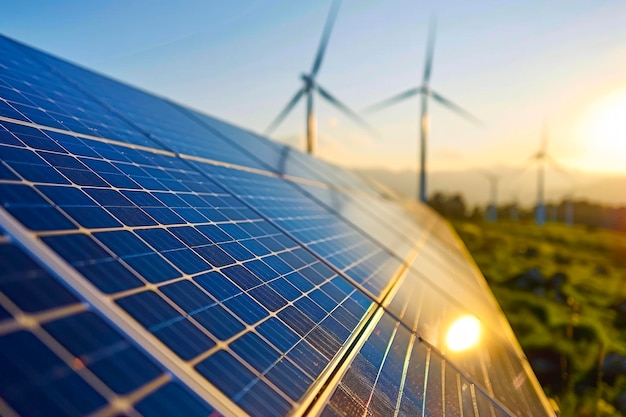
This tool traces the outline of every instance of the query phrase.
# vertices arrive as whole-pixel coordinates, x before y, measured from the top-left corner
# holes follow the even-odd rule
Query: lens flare
[[[463,316],[455,321],[451,326],[447,333],[446,344],[451,351],[457,352],[466,350],[474,346],[478,343],[480,335],[480,323],[476,317],[472,316]]]

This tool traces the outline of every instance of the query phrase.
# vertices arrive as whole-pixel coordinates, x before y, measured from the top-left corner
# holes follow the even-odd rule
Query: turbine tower
[[[547,126],[544,124],[542,135],[540,148],[534,157],[537,161],[537,204],[535,214],[535,218],[537,226],[543,226],[545,223],[545,215],[546,217],[545,208],[545,165],[547,157]]]
[[[498,183],[501,178],[494,173],[486,171],[481,171],[482,176],[489,182],[490,186],[490,196],[489,203],[487,207],[486,216],[486,220],[489,222],[496,222],[498,217],[497,204],[497,199]]]
[[[314,110],[314,94],[315,90],[322,97],[371,133],[377,136],[375,130],[357,114],[333,96],[316,81],[316,77],[321,67],[325,52],[336,18],[340,4],[340,0],[333,0],[326,22],[318,49],[311,70],[308,74],[302,74],[300,78],[304,82],[302,86],[268,127],[264,133],[268,135],[275,130],[300,100],[305,95],[307,104],[306,113],[306,133],[307,141],[306,148],[308,153],[312,154],[316,151],[317,143],[317,125]]]
[[[403,92],[373,105],[367,108],[366,111],[373,111],[382,109],[388,107],[417,95],[421,95],[420,133],[419,140],[419,183],[418,196],[420,202],[427,202],[427,177],[426,173],[427,169],[427,144],[430,126],[430,121],[428,109],[428,99],[431,98],[453,111],[467,119],[475,123],[480,124],[479,120],[462,108],[433,90],[430,86],[430,81],[432,73],[436,27],[436,22],[433,18],[430,24],[428,37],[424,70],[421,85]]]
[[[548,152],[548,131],[547,126],[544,122],[541,139],[540,148],[535,154],[531,156],[529,161],[531,164],[536,161],[537,165],[537,200],[535,214],[535,219],[537,226],[543,226],[546,221],[545,192],[546,172],[546,165],[550,164],[552,168],[558,171],[573,184],[574,182],[572,178]]]

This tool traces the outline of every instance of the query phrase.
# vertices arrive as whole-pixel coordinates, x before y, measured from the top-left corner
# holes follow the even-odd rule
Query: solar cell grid
[[[250,394],[271,389],[290,407],[306,389],[336,354],[363,317],[371,302],[313,256],[245,206],[210,184],[192,186],[195,191],[151,190],[145,188],[170,172],[181,173],[186,165],[168,161],[164,170],[147,164],[153,159],[142,151],[128,152],[110,144],[109,158],[88,159],[113,166],[121,162],[110,158],[116,153],[129,160],[126,174],[135,181],[139,175],[154,181],[141,181],[144,188],[126,190],[103,183],[97,186],[59,183],[48,184],[36,182],[34,186],[8,182],[1,186],[20,191],[2,194],[25,196],[22,203],[33,212],[55,210],[65,221],[52,232],[41,231],[41,239],[103,292],[112,295],[112,299],[182,359],[196,363],[199,372],[204,368],[199,364],[221,351],[215,343],[245,336],[249,325],[254,327],[274,316],[299,336],[299,342],[287,352],[276,350],[269,335],[258,337],[282,355],[268,369],[253,365],[255,351],[228,351],[229,355],[241,362],[242,375],[254,375],[253,379],[241,389]],[[189,209],[183,214],[175,207],[170,208],[185,219],[173,225],[160,225],[147,211],[160,205],[158,198],[167,195]],[[285,373],[297,375],[296,371],[302,373],[298,380],[308,382],[297,389],[285,386],[280,377]],[[76,208],[95,208],[101,212],[84,215],[91,223],[85,224]],[[23,208],[5,196],[4,205],[20,212]],[[232,398],[243,407],[252,407],[247,396]],[[215,286],[208,275],[219,275],[222,286]],[[161,285],[158,291],[142,290],[149,284]],[[79,226],[90,228],[90,233],[76,231]],[[205,274],[214,268],[222,271]],[[51,169],[57,169],[52,159]],[[142,163],[131,163],[135,158]],[[26,152],[38,152],[29,148]]]
[[[359,190],[376,195],[381,194],[379,189],[350,171],[342,170],[318,158],[315,158],[289,147],[272,142],[266,138],[198,112],[181,106],[176,105],[179,109],[204,125],[216,130],[229,140],[238,145],[243,151],[260,160],[269,170],[277,173],[319,181],[335,186]]]
[[[54,72],[50,76],[54,80],[48,84],[56,85],[56,76],[61,78],[80,94],[85,96],[100,108],[107,109],[103,112],[127,127],[134,127],[135,135],[131,137],[113,134],[104,137],[152,147],[164,148],[179,153],[187,154],[250,167],[262,169],[264,165],[240,151],[214,132],[195,122],[167,101],[88,71],[51,56],[29,48],[24,50],[29,58],[40,64],[40,68],[47,72]],[[11,42],[3,38],[5,44]],[[141,139],[137,140],[137,132]],[[47,126],[51,124],[40,123]],[[47,85],[44,79],[43,85]]]
[[[405,229],[403,233],[395,229],[398,219],[394,217],[389,217],[387,212],[378,214],[369,210],[376,207],[371,204],[378,199],[362,193],[352,195],[347,192],[340,192],[333,189],[316,187],[304,184],[297,184],[303,190],[321,202],[344,219],[384,245],[386,249],[392,252],[403,260],[424,232],[423,228],[414,227]]]
[[[295,238],[318,255],[346,274],[375,297],[380,297],[394,275],[403,262],[395,257],[374,241],[368,239],[356,229],[335,216],[326,209],[299,192],[291,185],[278,178],[253,174],[200,163],[194,164],[209,176],[222,184],[231,192],[248,203]]]
[[[76,89],[60,77],[52,73],[25,53],[23,48],[0,35],[0,56],[7,57],[0,68],[0,105],[2,116],[78,133],[108,138],[115,138],[139,145],[155,146],[155,144]]]
[[[400,415],[452,415],[499,416],[512,415],[510,411],[493,401],[460,373],[435,351],[421,342],[396,320],[384,314],[371,332],[331,395],[321,412],[322,416],[362,415],[375,416]]]
[[[501,327],[499,322],[493,320],[494,313],[485,312],[481,315],[481,310],[469,310],[442,291],[435,291],[427,285],[420,285],[420,279],[407,280],[397,289],[397,296],[392,299],[387,309],[405,325],[414,331],[428,344],[445,353],[447,358],[466,376],[482,386],[488,394],[494,396],[517,415],[535,415],[542,412],[541,402],[528,374],[529,370],[520,364],[527,362],[520,350],[514,347],[514,341],[509,338],[509,334]],[[478,343],[466,352],[456,353],[447,344],[448,331],[458,319],[469,316],[481,318],[481,324]],[[518,381],[513,385],[504,381]]]
[[[0,367],[20,355],[33,356],[33,369],[6,368],[25,382],[0,394],[0,406],[29,416],[26,399],[32,393],[44,403],[73,415],[207,415],[213,410],[175,377],[180,377],[204,397],[213,399],[232,414],[243,410],[254,415],[282,415],[316,406],[320,387],[333,394],[322,415],[357,412],[361,415],[418,414],[509,415],[504,405],[519,415],[539,415],[546,412],[529,371],[483,282],[446,225],[425,208],[409,205],[404,208],[381,197],[377,189],[353,175],[247,132],[2,38],[0,53],[10,58],[0,68],[0,217],[8,213],[31,232],[16,228],[23,245],[44,244],[81,275],[55,266],[55,274],[69,273],[78,288],[76,295],[7,241],[0,237],[0,268],[0,333]],[[482,347],[461,356],[446,351],[444,338],[451,321],[470,312],[482,319],[486,332]],[[340,365],[347,370],[337,387],[334,383]],[[133,345],[127,337],[143,339],[145,346]],[[168,364],[168,374],[152,357]],[[70,396],[79,394],[81,398],[68,406]],[[24,342],[31,346],[30,351],[18,352]],[[374,301],[384,302],[385,313]]]
[[[366,195],[355,195],[334,190],[298,184],[298,186],[318,199],[356,227],[383,244],[400,259],[404,260],[411,249],[417,249],[412,260],[408,260],[412,269],[422,277],[420,285],[434,285],[475,312],[482,311],[488,314],[480,314],[481,317],[499,317],[499,312],[494,299],[486,289],[484,284],[480,285],[468,262],[461,260],[459,251],[446,250],[438,239],[430,233],[431,228],[440,229],[440,221],[432,215],[427,223],[428,232],[417,226],[407,213],[397,210],[386,210],[386,205],[382,199]],[[383,213],[378,213],[371,208],[379,208]],[[399,291],[407,295],[413,292]],[[428,283],[423,283],[425,277]],[[403,229],[398,229],[399,224]]]
[[[166,373],[158,364],[114,328],[86,303],[75,296],[54,276],[45,270],[26,253],[0,232],[0,309],[3,313],[0,318],[0,414],[31,416],[66,415],[108,415],[117,412],[130,416],[174,416],[182,408],[187,408],[192,416],[208,415],[213,409],[189,391],[186,387]],[[152,403],[168,403],[166,411],[153,407]],[[177,392],[174,398],[168,392]]]

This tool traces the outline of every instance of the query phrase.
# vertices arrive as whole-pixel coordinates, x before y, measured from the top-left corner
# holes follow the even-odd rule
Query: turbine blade
[[[417,87],[405,91],[392,97],[382,101],[369,106],[362,111],[365,112],[371,112],[380,110],[384,108],[389,107],[404,100],[419,94],[423,93],[423,87]]]
[[[434,50],[436,34],[436,18],[432,17],[430,22],[428,35],[427,46],[423,78],[423,86],[427,86],[429,84],[432,72],[433,61],[434,55]]]
[[[283,120],[293,108],[297,103],[305,92],[305,88],[303,86],[294,96],[285,107],[268,127],[265,131],[265,135],[271,134],[274,130]]]
[[[330,93],[317,84],[315,84],[314,87],[320,94],[324,98],[365,129],[378,138],[380,137],[380,134],[372,127],[361,117],[356,113],[330,94]]]
[[[325,25],[320,43],[312,68],[310,77],[314,79],[321,66],[325,52],[338,12],[340,4],[340,0],[333,0]]]
[[[576,185],[576,182],[572,175],[559,163],[550,155],[545,153],[545,157],[548,163],[563,176],[572,184]]]
[[[436,92],[431,90],[430,95],[437,101],[449,109],[460,115],[474,124],[482,126],[484,124],[480,120],[464,109],[458,105],[445,98]]]
[[[527,172],[530,167],[533,166],[536,161],[536,155],[532,155],[526,159],[523,164],[513,169],[511,173],[504,178],[510,183],[509,188],[512,188],[513,182],[518,180],[523,174]]]

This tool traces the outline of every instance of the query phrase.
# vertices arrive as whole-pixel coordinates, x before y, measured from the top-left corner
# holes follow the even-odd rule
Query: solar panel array
[[[362,178],[247,131],[112,80],[3,37],[0,41],[0,290],[0,414],[9,416],[70,415],[116,416],[297,415],[461,415],[466,416],[549,415],[549,407],[509,327],[483,279],[446,223],[423,206],[399,202]],[[446,348],[445,335],[455,320],[468,314],[479,318],[482,328],[481,343],[466,352],[453,352]]]

